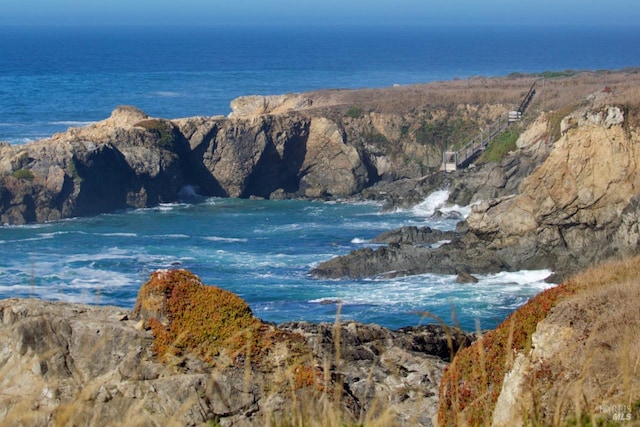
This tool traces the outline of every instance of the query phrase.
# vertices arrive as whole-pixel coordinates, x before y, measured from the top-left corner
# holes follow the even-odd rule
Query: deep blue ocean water
[[[130,28],[0,27],[0,141],[19,144],[104,118],[119,104],[135,105],[153,116],[170,118],[230,113],[229,102],[238,95],[277,94],[325,88],[379,87],[476,76],[499,76],[517,72],[575,69],[618,69],[640,65],[640,28],[551,28],[537,27],[467,28],[369,27],[301,28],[239,27],[217,28]],[[333,321],[336,311],[335,299],[343,302],[342,317],[394,327],[413,325],[423,321],[417,312],[429,311],[450,322],[452,308],[464,328],[491,327],[547,285],[541,281],[549,271],[512,273],[483,277],[477,285],[457,285],[454,277],[427,275],[391,280],[327,281],[310,278],[306,272],[320,261],[362,246],[378,233],[404,224],[427,225],[443,229],[455,227],[454,221],[434,221],[429,216],[442,202],[444,193],[439,193],[411,211],[382,214],[377,205],[291,201],[252,201],[212,199],[197,205],[183,204],[19,227],[0,226],[0,297],[26,296],[132,307],[138,288],[155,268],[189,267],[207,283],[230,289],[246,299],[258,317],[277,322],[290,320]]]

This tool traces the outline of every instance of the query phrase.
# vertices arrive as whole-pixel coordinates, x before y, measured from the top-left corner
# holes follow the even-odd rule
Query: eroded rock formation
[[[296,95],[242,97],[232,103],[234,110],[230,116],[196,117],[172,120],[152,118],[132,107],[118,107],[108,119],[80,128],[72,128],[49,139],[21,145],[0,144],[0,223],[18,224],[94,214],[129,208],[141,208],[178,200],[181,188],[191,186],[202,196],[284,198],[296,197],[319,198],[352,196],[377,183],[420,177],[430,170],[437,170],[447,137],[464,138],[507,109],[502,98],[481,107],[452,99],[431,105],[421,98],[430,96],[425,88],[401,88],[392,90],[366,91],[327,91]],[[508,91],[505,97],[516,102],[517,96]]]
[[[458,226],[457,235],[450,243],[433,249],[427,248],[419,242],[405,242],[375,249],[365,248],[320,264],[312,273],[324,277],[352,277],[373,276],[393,271],[415,274],[429,272],[456,274],[463,272],[486,273],[507,270],[550,268],[562,275],[567,275],[593,263],[615,256],[622,257],[638,253],[640,244],[638,200],[640,196],[640,135],[638,129],[625,115],[623,107],[607,104],[612,100],[595,96],[589,98],[581,107],[569,113],[560,123],[560,137],[553,145],[549,145],[550,115],[544,114],[525,131],[519,141],[523,151],[507,157],[500,165],[492,164],[462,173],[450,179],[452,201],[475,202],[468,218]],[[433,188],[427,180],[414,181],[413,193],[421,186]]]

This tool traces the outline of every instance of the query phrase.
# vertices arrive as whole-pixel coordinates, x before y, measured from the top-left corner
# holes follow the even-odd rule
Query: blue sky
[[[529,24],[560,25],[640,25],[640,0],[634,0],[389,0],[146,0],[0,0],[0,25],[14,24],[133,25],[198,25],[253,24],[296,25],[325,24],[380,24],[433,25],[443,24],[474,25],[506,25]]]

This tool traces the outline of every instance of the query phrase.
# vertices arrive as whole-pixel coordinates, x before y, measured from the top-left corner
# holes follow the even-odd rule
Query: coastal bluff
[[[471,167],[450,173],[441,172],[442,152],[455,142],[463,144],[494,120],[516,107],[536,76],[480,78],[402,87],[353,90],[328,90],[298,94],[241,97],[233,101],[230,116],[202,116],[177,119],[152,118],[135,107],[117,107],[107,119],[23,145],[0,144],[0,224],[22,224],[146,207],[183,200],[196,201],[207,196],[280,199],[286,198],[376,200],[389,209],[412,207],[437,189],[449,188],[449,201],[462,206],[474,204],[472,212],[445,244],[433,249],[418,241],[405,240],[354,252],[322,263],[310,273],[323,277],[363,277],[425,273],[478,274],[510,270],[550,268],[563,277],[587,265],[615,256],[629,256],[638,251],[638,105],[634,90],[640,78],[636,69],[616,72],[587,72],[545,79],[522,121],[508,128],[515,140],[500,155],[482,156]]]
[[[230,292],[203,284],[196,275],[184,270],[161,270],[153,273],[141,288],[134,310],[27,299],[0,300],[0,382],[3,391],[0,395],[0,424],[37,426],[62,425],[106,426],[111,425],[169,426],[174,425],[267,425],[296,420],[296,415],[307,417],[327,417],[327,409],[336,417],[354,422],[367,417],[387,420],[389,425],[430,425],[437,409],[437,391],[442,371],[453,351],[469,344],[475,336],[432,325],[393,331],[378,326],[347,322],[332,324],[289,323],[278,326],[254,318],[245,302]]]
[[[401,87],[354,90],[329,90],[290,95],[241,97],[232,102],[233,110],[229,116],[200,116],[177,119],[155,118],[134,107],[117,107],[109,118],[80,128],[70,128],[47,139],[19,145],[0,144],[0,224],[22,224],[146,207],[179,200],[192,195],[249,198],[334,198],[356,196],[377,184],[420,178],[439,170],[443,150],[452,140],[463,140],[511,108],[530,84],[531,77],[514,77],[502,79],[476,79]]]
[[[531,269],[551,269],[556,273],[555,282],[589,266],[613,258],[624,258],[638,254],[640,249],[640,125],[638,114],[639,100],[622,91],[614,95],[609,88],[592,93],[578,102],[554,112],[543,112],[520,133],[513,150],[499,162],[457,172],[450,180],[450,201],[462,204],[472,202],[471,212],[465,220],[458,223],[455,235],[442,245],[431,247],[418,240],[397,241],[385,246],[360,249],[322,263],[310,272],[317,277],[367,277],[392,274],[401,275],[433,272],[443,274],[482,274]],[[410,191],[420,193],[433,186],[428,178],[415,184]]]

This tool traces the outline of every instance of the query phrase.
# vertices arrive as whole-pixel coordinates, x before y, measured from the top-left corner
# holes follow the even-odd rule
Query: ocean
[[[266,27],[138,27],[0,27],[0,141],[21,144],[108,117],[117,105],[135,105],[154,117],[172,118],[230,113],[229,102],[238,95],[279,94],[327,88],[384,87],[458,78],[573,69],[617,69],[640,66],[640,28],[463,27],[388,27],[278,28]],[[437,208],[467,212],[469,208],[445,206],[445,188],[414,209],[383,214],[379,205],[368,203],[210,199],[197,204],[181,203],[34,225],[0,227],[0,297],[28,297],[133,307],[137,290],[153,270],[160,268],[189,268],[206,282],[236,292],[248,302],[256,315],[268,321],[334,321],[340,300],[340,317],[395,328],[433,321],[426,312],[469,330],[494,327],[527,299],[549,286],[542,280],[552,272],[544,270],[481,276],[479,284],[458,285],[453,276],[424,275],[393,279],[323,280],[310,277],[308,271],[322,261],[366,245],[377,234],[406,224],[452,230],[456,221],[431,218]]]

